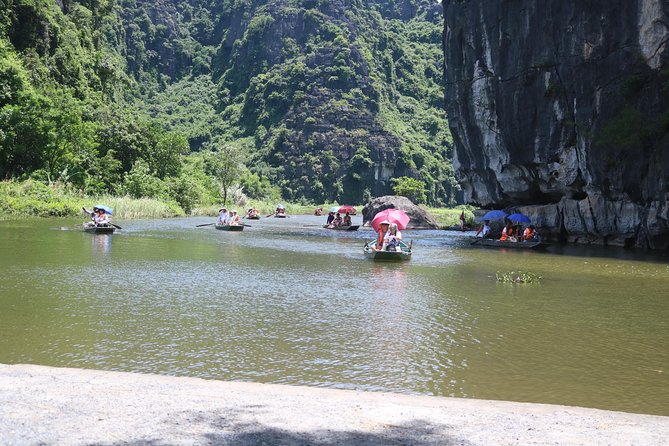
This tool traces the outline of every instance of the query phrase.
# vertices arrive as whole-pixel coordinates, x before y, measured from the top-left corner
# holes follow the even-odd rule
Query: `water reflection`
[[[110,254],[111,250],[112,242],[112,238],[113,238],[111,234],[92,234],[91,237],[91,243],[93,247],[93,254],[97,256],[106,256]]]

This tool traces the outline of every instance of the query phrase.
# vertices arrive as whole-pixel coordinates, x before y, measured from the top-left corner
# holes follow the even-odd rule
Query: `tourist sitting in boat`
[[[501,236],[499,240],[502,241],[509,241],[514,242],[518,241],[516,237],[514,235],[514,228],[511,222],[507,222],[506,226],[503,228]]]
[[[323,211],[323,208],[321,207],[317,208],[316,208],[314,212],[314,215],[319,216],[321,216]]]
[[[389,230],[384,238],[385,248],[388,251],[401,251],[400,242],[402,237],[401,233],[398,229],[398,225],[392,222],[389,226]]]
[[[89,227],[96,226],[95,222],[98,211],[98,207],[93,207],[93,211],[89,211],[84,207],[82,207],[83,212],[89,215],[92,221],[84,223],[84,226]]]
[[[348,212],[346,212],[342,222],[342,226],[348,227],[352,225],[352,221],[350,216]]]
[[[217,223],[220,225],[224,225],[227,224],[230,218],[230,212],[229,214],[226,208],[222,208],[220,209],[219,210],[219,214]]]
[[[343,222],[341,215],[338,213],[336,213],[336,215],[334,219],[331,224],[332,226],[337,227],[342,225],[342,220]]]
[[[542,241],[534,225],[530,225],[530,226],[524,230],[523,237],[522,236],[523,242],[538,242]]]
[[[105,227],[110,225],[110,220],[108,214],[102,209],[98,209],[94,221],[95,222],[95,226],[101,227]]]
[[[326,223],[328,226],[332,223],[335,218],[334,212],[329,212],[328,215]]]
[[[489,238],[490,236],[491,229],[489,223],[490,225],[490,220],[484,220],[484,222],[478,229],[475,235],[475,237],[485,238]]]
[[[259,217],[259,212],[256,208],[252,207],[247,210],[247,213],[245,217],[248,218],[255,219]]]
[[[386,220],[379,223],[379,229],[377,233],[376,243],[371,246],[372,251],[380,251],[385,249],[386,237],[388,233],[390,224],[391,223]]]
[[[241,219],[236,210],[232,210],[230,213],[230,217],[227,223],[228,225],[233,226],[237,226],[242,224]]]
[[[275,215],[285,215],[285,208],[283,207],[277,207],[275,213]]]

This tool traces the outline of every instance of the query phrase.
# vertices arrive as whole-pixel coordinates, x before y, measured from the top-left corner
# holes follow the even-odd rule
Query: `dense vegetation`
[[[156,198],[173,202],[188,212],[196,206],[247,196],[258,199],[357,203],[408,185],[419,191],[417,200],[432,205],[453,204],[456,188],[450,164],[450,138],[442,109],[441,74],[441,6],[433,0],[227,0],[151,1],[129,0],[1,0],[0,5],[0,178],[59,183],[91,195],[109,194]]]

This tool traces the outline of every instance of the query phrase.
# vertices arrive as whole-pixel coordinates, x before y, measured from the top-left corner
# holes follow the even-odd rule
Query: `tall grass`
[[[4,181],[0,182],[0,218],[4,219],[20,217],[35,217],[76,216],[81,215],[83,206],[90,210],[95,204],[104,204],[114,209],[114,219],[151,218],[160,218],[184,215],[184,211],[175,203],[163,202],[154,199],[106,196],[97,197],[93,196],[87,196],[62,184],[56,183],[47,185],[38,181],[27,180],[23,182]]]
[[[322,207],[326,215],[328,208],[338,205],[332,203],[328,203],[317,205],[309,204],[307,205],[282,201],[274,201],[264,200],[248,199],[241,203],[229,204],[225,206],[228,210],[236,209],[242,216],[250,208],[255,207],[259,212],[262,217],[269,215],[274,213],[278,204],[282,204],[285,208],[288,215],[312,215],[317,207]],[[192,215],[211,216],[217,215],[219,210],[223,206],[220,204],[196,208],[192,210]],[[361,212],[363,206],[358,206],[358,212]]]
[[[465,216],[465,223],[469,226],[474,226],[477,224],[471,206],[459,206],[456,208],[425,208],[437,221],[441,228],[446,228],[460,225],[460,215],[464,210]]]
[[[185,216],[184,211],[175,203],[161,201],[149,198],[141,198],[137,199],[126,196],[122,197],[108,196],[105,196],[91,199],[96,202],[88,206],[99,203],[104,204],[112,208],[114,212],[113,217],[117,219],[157,218],[162,218],[180,216]]]

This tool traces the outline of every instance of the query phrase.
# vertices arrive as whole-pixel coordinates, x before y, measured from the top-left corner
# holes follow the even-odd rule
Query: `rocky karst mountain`
[[[669,6],[657,0],[616,0],[608,2],[586,2],[575,0],[523,1],[445,0],[445,78],[447,109],[455,146],[454,166],[467,200],[488,207],[510,207],[532,215],[539,225],[566,239],[631,246],[666,248],[669,244],[669,48]]]

